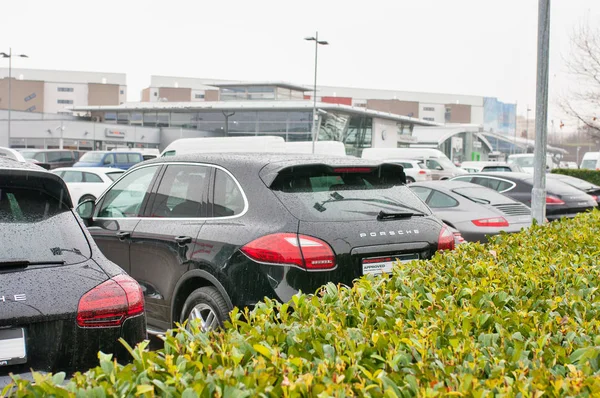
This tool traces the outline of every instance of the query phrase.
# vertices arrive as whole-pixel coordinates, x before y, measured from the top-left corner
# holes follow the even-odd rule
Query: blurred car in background
[[[112,168],[61,168],[51,171],[60,176],[66,183],[73,202],[73,203],[78,204],[86,200],[95,200],[117,179],[124,173],[124,170]]]
[[[416,182],[431,181],[432,177],[431,171],[426,168],[424,161],[420,160],[402,159],[390,159],[386,162],[402,165],[406,176],[406,183],[408,184]]]
[[[144,161],[142,154],[139,152],[132,151],[128,152],[112,151],[91,151],[86,153],[80,158],[78,162],[73,165],[75,167],[103,167],[118,168],[124,170],[126,170],[138,163]]]
[[[564,217],[570,218],[575,216],[579,213],[591,210],[597,207],[598,203],[589,195],[561,181],[549,178],[546,182],[546,217],[550,220],[555,220]],[[513,173],[499,172],[497,173],[481,173],[455,177],[451,180],[456,181],[469,182],[484,186],[492,189],[526,205],[531,207],[531,201],[533,185],[533,175],[528,173]]]
[[[484,243],[487,241],[487,236],[498,234],[503,231],[510,233],[518,232],[523,228],[531,226],[531,213],[529,207],[495,191],[475,184],[457,181],[438,181],[440,182],[417,183],[411,184],[409,188],[429,206],[435,216],[451,227],[459,231],[463,238],[470,243],[476,241]]]
[[[547,177],[549,179],[557,180],[567,184],[579,190],[584,192],[589,195],[596,200],[596,202],[600,203],[600,186],[596,185],[584,180],[571,176],[559,174],[548,174]]]
[[[36,164],[41,167],[50,170],[61,167],[68,167],[73,166],[74,163],[77,162],[82,153],[83,152],[64,149],[19,149],[19,152],[29,161]]]
[[[488,172],[525,172],[520,166],[515,163],[511,163],[490,161],[466,161],[461,163],[461,168],[471,173]]]

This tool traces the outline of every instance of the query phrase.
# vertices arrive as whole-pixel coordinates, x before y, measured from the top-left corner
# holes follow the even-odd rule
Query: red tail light
[[[137,282],[127,275],[122,274],[114,277],[95,287],[83,295],[79,301],[77,319],[77,324],[81,327],[108,327],[121,325],[125,319],[140,314],[144,312],[144,302],[142,290]]]
[[[504,218],[502,217],[497,217],[495,218],[488,218],[484,219],[472,220],[473,224],[479,227],[508,227],[509,225],[508,221]]]
[[[368,167],[346,167],[342,168],[335,168],[332,170],[336,173],[369,173],[373,171],[373,169]]]
[[[443,226],[438,238],[438,251],[450,250],[454,250],[455,246],[455,239],[454,235],[447,227]]]
[[[562,200],[556,197],[551,195],[547,195],[546,198],[546,204],[549,205],[562,205],[566,203]]]
[[[418,174],[424,175],[428,173],[424,170],[419,170]]]
[[[319,239],[308,236],[290,233],[278,233],[259,238],[249,243],[242,248],[242,252],[252,259],[258,262],[274,264],[284,264],[295,265],[308,270],[317,270],[330,269],[335,267],[335,256],[333,251],[327,243]]]
[[[591,195],[591,196],[593,199],[593,200],[597,201],[598,199],[599,198],[595,195]]]
[[[453,233],[455,238],[455,243],[458,242],[460,244],[465,243],[465,239],[463,238],[461,233],[458,231]]]

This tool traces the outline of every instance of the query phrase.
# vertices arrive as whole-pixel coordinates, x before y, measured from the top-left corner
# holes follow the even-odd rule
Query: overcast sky
[[[12,47],[14,52],[27,54],[32,58],[15,60],[14,67],[120,72],[127,73],[129,100],[139,100],[139,91],[149,85],[150,74],[245,80],[279,80],[305,84],[313,81],[314,46],[302,39],[318,30],[321,38],[332,44],[319,50],[319,84],[330,85],[481,95],[519,103],[519,113],[525,114],[526,103],[533,107],[535,96],[537,13],[538,2],[534,0],[316,0],[289,1],[277,0],[203,0],[199,1],[107,0],[94,2],[83,0],[2,0],[2,22],[0,26],[0,52]],[[568,56],[570,35],[576,25],[586,21],[600,22],[600,0],[553,0],[551,19],[551,97],[568,88],[568,78],[564,66],[564,58]],[[555,111],[551,111],[551,118],[561,118]]]

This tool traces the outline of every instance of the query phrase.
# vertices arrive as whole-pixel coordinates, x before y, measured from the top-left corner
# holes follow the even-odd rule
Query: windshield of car
[[[112,181],[116,181],[124,172],[125,171],[116,171],[114,172],[106,173],[106,174]]]
[[[452,189],[453,192],[470,200],[477,203],[493,204],[508,203],[513,202],[509,198],[491,189],[483,187],[467,187],[463,188]]]
[[[522,167],[534,167],[534,157],[532,156],[529,156],[525,157],[512,157],[514,158],[509,157],[509,163],[514,163]]]
[[[368,168],[354,167],[325,170],[309,168],[279,175],[270,187],[286,207],[293,215],[304,221],[350,221],[375,220],[381,211],[388,213],[409,213],[417,215],[427,215],[431,214],[428,208],[395,176],[383,172],[378,168]]]
[[[437,161],[444,169],[449,169],[456,168],[456,165],[451,161],[447,158],[443,157],[438,157],[440,158],[431,158]]]
[[[581,167],[583,169],[594,169],[596,168],[597,160],[595,159],[587,159],[583,160]]]
[[[102,160],[105,155],[105,153],[93,152],[88,152],[82,156],[79,160],[82,162],[94,163],[98,163],[102,161]]]
[[[60,264],[73,264],[81,262],[91,257],[91,250],[85,235],[71,210],[60,200],[40,189],[22,188],[15,181],[11,181],[7,178],[0,178],[0,263],[22,262]]]
[[[44,154],[43,152],[31,151],[23,151],[21,153],[25,159],[35,160],[43,162],[44,160]]]

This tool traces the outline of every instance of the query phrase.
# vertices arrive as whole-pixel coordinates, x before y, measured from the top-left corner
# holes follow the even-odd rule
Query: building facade
[[[71,108],[76,106],[99,105],[118,105],[125,102],[127,97],[126,75],[118,73],[65,71],[12,68],[11,93],[11,110],[39,113],[71,115]],[[0,109],[8,109],[9,73],[8,68],[0,68]]]
[[[130,103],[117,106],[95,106],[79,107],[75,109],[77,113],[85,113],[87,118],[96,122],[115,126],[119,128],[129,126],[157,128],[161,129],[160,147],[163,148],[177,138],[200,137],[206,136],[217,137],[270,135],[283,137],[287,141],[312,141],[313,103],[305,100],[297,101],[231,101],[227,100],[212,102],[182,102]],[[390,147],[407,146],[415,142],[412,132],[415,126],[432,126],[436,124],[414,118],[339,104],[317,103],[317,112],[318,140],[339,141],[344,143],[348,155],[360,156],[364,148],[373,147]]]

